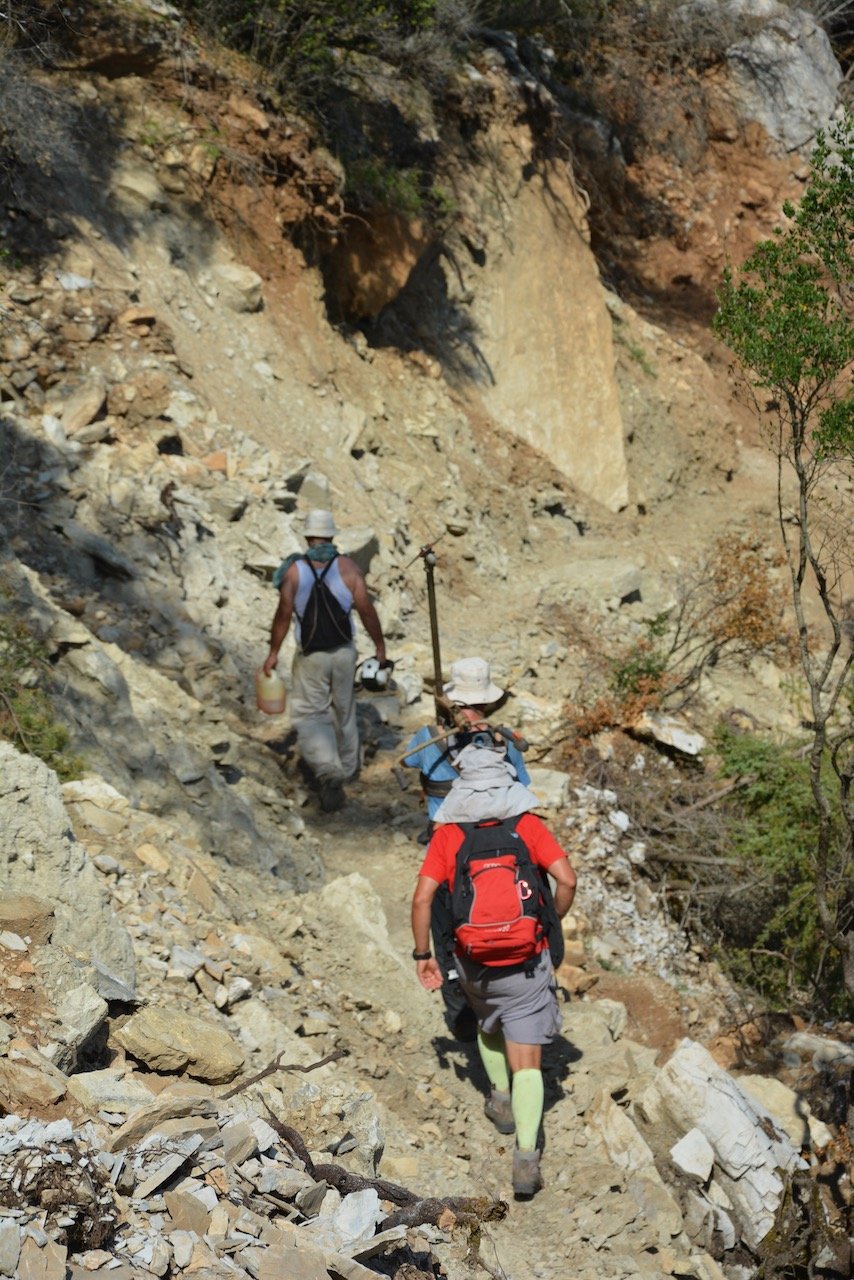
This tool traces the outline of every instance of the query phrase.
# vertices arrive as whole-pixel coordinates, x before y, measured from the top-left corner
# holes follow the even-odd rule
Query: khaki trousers
[[[300,754],[318,780],[330,779],[343,781],[356,773],[360,765],[359,742],[356,716],[354,679],[357,655],[355,645],[346,645],[332,652],[317,652],[306,656],[297,651],[292,667],[291,720],[297,732]]]

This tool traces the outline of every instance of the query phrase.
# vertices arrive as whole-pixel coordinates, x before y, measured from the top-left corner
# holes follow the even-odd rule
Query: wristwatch
[[[412,950],[412,959],[416,961],[425,961],[432,958],[432,952],[428,950],[424,952],[420,952],[416,950]]]

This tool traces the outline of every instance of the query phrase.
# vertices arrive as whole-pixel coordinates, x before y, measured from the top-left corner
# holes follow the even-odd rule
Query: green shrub
[[[0,735],[25,753],[35,755],[55,770],[61,780],[65,781],[81,776],[84,762],[68,751],[69,735],[67,728],[56,719],[44,683],[48,668],[46,650],[22,621],[0,615]]]
[[[740,782],[727,804],[727,855],[737,857],[740,867],[736,882],[721,895],[716,908],[721,931],[720,960],[737,979],[750,985],[774,1006],[787,1007],[800,1001],[822,1013],[841,1013],[846,1002],[841,956],[830,947],[820,927],[815,888],[815,846],[818,821],[810,783],[809,765],[802,751],[758,735],[721,728],[715,738],[723,776]],[[854,890],[850,863],[843,856],[830,892],[844,928],[854,916]],[[834,815],[834,841],[842,851],[846,833],[838,810]]]
[[[382,206],[407,214],[414,215],[423,211],[425,205],[424,176],[419,168],[395,168],[379,157],[366,157],[352,161],[346,168],[345,193],[357,208],[368,208]]]
[[[228,43],[248,54],[266,69],[275,87],[303,105],[319,106],[350,54],[375,54],[396,66],[416,62],[409,69],[416,74],[428,72],[440,50],[423,39],[434,32],[440,42],[453,40],[455,34],[465,31],[473,15],[463,0],[182,0],[181,7]]]

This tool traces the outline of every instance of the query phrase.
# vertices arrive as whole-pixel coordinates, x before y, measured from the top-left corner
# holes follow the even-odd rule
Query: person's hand
[[[278,655],[274,656],[270,653],[262,666],[263,673],[268,677],[272,675],[275,670],[277,663]]]
[[[442,985],[443,981],[441,970],[435,958],[416,962],[416,971],[419,982],[428,991],[438,990]]]

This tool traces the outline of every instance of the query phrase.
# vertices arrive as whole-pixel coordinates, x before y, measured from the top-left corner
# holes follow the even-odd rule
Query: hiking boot
[[[513,1153],[512,1176],[512,1185],[515,1196],[529,1198],[542,1188],[543,1184],[540,1168],[540,1152],[536,1150],[530,1152],[517,1150]]]
[[[333,777],[319,780],[319,799],[321,810],[328,813],[340,810],[345,804],[346,798],[341,780]]]
[[[494,1089],[485,1104],[484,1109],[487,1118],[491,1120],[499,1133],[507,1135],[515,1133],[515,1122],[512,1111],[511,1102],[511,1096],[509,1092],[502,1092]]]

